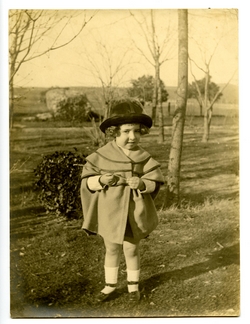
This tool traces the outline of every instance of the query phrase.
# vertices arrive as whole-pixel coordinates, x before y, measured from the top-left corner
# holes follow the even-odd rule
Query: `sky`
[[[95,12],[94,16],[87,24],[79,36],[72,42],[66,46],[23,64],[14,79],[15,86],[30,87],[44,87],[59,86],[63,87],[78,86],[101,86],[101,80],[107,84],[110,78],[109,66],[114,71],[117,67],[119,62],[122,66],[121,72],[114,76],[114,85],[123,86],[131,86],[131,80],[144,75],[154,75],[153,59],[146,44],[146,39],[135,20],[126,9],[97,11],[89,10],[78,10],[78,17],[74,18],[64,31],[57,44],[61,44],[69,39],[80,29],[84,15],[88,18]],[[215,83],[227,83],[237,69],[238,65],[238,29],[237,20],[234,15],[230,15],[221,9],[189,9],[189,54],[193,60],[192,69],[197,79],[203,78],[204,74],[205,62],[210,59],[215,48],[216,50],[210,63],[210,73]],[[161,66],[161,78],[166,86],[176,86],[178,77],[178,18],[176,9],[159,9],[155,11],[156,33],[161,47],[166,36],[168,37],[166,46],[162,53],[162,57],[167,59]],[[61,31],[61,24],[47,37],[43,37],[42,41],[38,42],[39,47],[35,48],[36,52],[41,52],[50,46],[55,37]],[[144,15],[149,23],[150,14],[149,10],[133,10],[136,19],[142,21]],[[237,71],[231,83],[238,84],[238,75]],[[65,11],[61,10],[59,14],[68,16],[72,11]],[[189,82],[193,82],[193,76],[189,74]],[[147,59],[138,51],[137,47],[145,54]],[[143,23],[141,27],[145,30],[147,24]],[[220,44],[216,47],[217,41]]]

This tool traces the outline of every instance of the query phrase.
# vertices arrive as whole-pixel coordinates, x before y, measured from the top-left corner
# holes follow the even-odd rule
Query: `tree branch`
[[[55,44],[69,23],[73,16],[70,16],[55,38],[51,46],[47,49],[38,53],[31,54],[31,51],[36,43],[41,40],[43,36],[44,36],[58,24],[63,18],[55,19],[56,14],[52,15],[49,13],[48,18],[46,15],[44,10],[17,10],[12,13],[10,10],[11,23],[10,24],[10,36],[14,37],[13,45],[10,49],[10,62],[11,70],[9,82],[11,84],[15,75],[19,70],[23,63],[27,62],[44,55],[51,51],[53,51],[68,45],[79,35],[90,20],[95,16],[96,12],[87,20],[84,15],[84,20],[80,28],[76,34],[67,41],[59,45],[55,46]],[[41,19],[45,17],[45,20]],[[51,20],[54,19],[54,22]]]
[[[193,77],[195,82],[195,86],[198,93],[198,96],[200,99],[201,104],[204,106],[204,102],[202,98],[202,97],[198,83],[198,82],[194,74],[193,74],[191,61],[193,60],[189,60],[190,62],[190,71]],[[199,103],[199,100],[198,101]]]
[[[68,41],[64,43],[54,47],[53,46],[48,49],[45,51],[39,54],[33,56],[25,60],[24,62],[26,62],[41,56],[44,55],[49,52],[52,51],[56,50],[65,46],[71,43],[82,31],[86,25],[93,17],[93,15],[87,22],[85,21],[79,31]]]
[[[233,78],[237,70],[238,69],[236,69],[229,80],[228,81],[223,87],[223,88],[218,91],[214,97],[211,103],[207,109],[207,110],[211,109],[211,108],[216,101],[218,97],[224,90],[228,85]]]

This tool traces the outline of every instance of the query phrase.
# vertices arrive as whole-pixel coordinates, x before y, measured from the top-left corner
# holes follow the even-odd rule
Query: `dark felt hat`
[[[107,118],[101,123],[100,128],[103,133],[106,129],[111,126],[117,126],[122,124],[137,123],[142,124],[150,128],[152,125],[152,121],[151,117],[146,114],[144,110],[142,105],[139,100],[131,98],[126,98],[124,99],[120,99],[112,102],[109,111]]]

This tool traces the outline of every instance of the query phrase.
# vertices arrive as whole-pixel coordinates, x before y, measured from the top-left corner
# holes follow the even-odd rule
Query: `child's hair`
[[[118,136],[119,134],[120,126],[122,125],[117,125],[119,126],[112,126],[108,127],[105,131],[106,136],[109,138],[114,138]],[[142,124],[140,124],[140,131],[141,135],[144,135],[149,134],[150,130],[149,127],[146,126]]]

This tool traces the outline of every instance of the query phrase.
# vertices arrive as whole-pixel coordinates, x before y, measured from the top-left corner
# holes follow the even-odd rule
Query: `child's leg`
[[[105,266],[108,267],[119,267],[120,260],[122,249],[122,245],[120,244],[113,243],[107,240],[104,240],[105,248],[106,248],[105,259]]]
[[[139,286],[140,266],[140,261],[139,246],[139,242],[124,241],[123,248],[124,248],[124,252],[127,268],[127,275],[128,289],[129,293],[134,292],[139,290]]]
[[[103,288],[102,293],[106,294],[110,294],[112,292],[116,289],[117,280],[118,276],[118,271],[120,260],[122,249],[122,245],[110,242],[106,240],[104,240],[106,250],[105,259],[104,270],[105,268],[105,280],[106,284],[104,290]]]
[[[129,241],[125,240],[123,244],[124,253],[126,262],[127,268],[131,270],[136,270],[140,269],[140,259],[139,246],[139,242],[132,242],[132,240]]]

